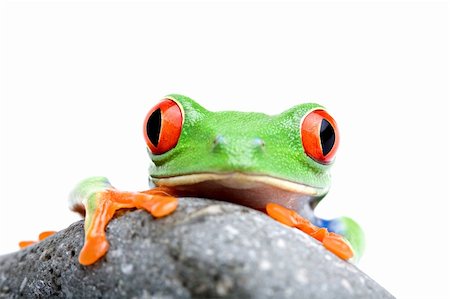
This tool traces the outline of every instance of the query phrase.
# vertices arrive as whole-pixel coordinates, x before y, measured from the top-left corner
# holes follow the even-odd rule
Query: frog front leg
[[[274,219],[288,226],[297,228],[321,242],[325,248],[326,248],[342,259],[347,260],[354,256],[354,252],[350,243],[345,238],[338,234],[332,232],[328,232],[327,228],[315,226],[308,220],[300,215],[295,211],[274,203],[269,203],[266,207],[267,214]]]
[[[85,180],[78,184],[70,196],[71,208],[76,211],[85,214],[85,238],[84,245],[79,256],[79,262],[84,265],[89,265],[94,263],[106,253],[109,248],[109,244],[106,238],[105,228],[114,215],[117,210],[135,208],[146,210],[157,218],[165,216],[173,212],[176,208],[178,204],[178,199],[168,194],[166,189],[155,188],[144,192],[125,192],[115,189],[105,177],[94,177]]]

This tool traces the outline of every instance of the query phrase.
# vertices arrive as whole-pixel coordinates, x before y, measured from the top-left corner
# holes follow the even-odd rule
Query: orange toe
[[[19,245],[20,249],[30,246],[38,242],[34,241],[21,241],[20,243],[19,241]]]
[[[145,194],[141,193],[136,196],[136,207],[145,209],[155,217],[157,218],[161,217],[166,216],[175,211],[178,205],[178,199],[174,197],[165,195],[153,195]]]
[[[346,260],[350,259],[354,255],[353,251],[351,247],[343,237],[337,234],[333,233],[329,233],[322,241],[325,248],[332,252],[342,259]]]
[[[177,198],[164,196],[165,197],[157,197],[156,201],[151,210],[152,215],[157,218],[162,217],[168,215],[174,211],[175,211],[178,205],[178,201]]]
[[[175,196],[175,195],[174,191],[168,188],[164,187],[155,187],[155,188],[140,192],[141,193],[149,195],[153,195],[170,196]]]
[[[105,237],[92,237],[85,241],[85,243],[79,255],[79,260],[80,264],[87,266],[92,264],[96,262],[100,258],[105,255],[109,248],[109,244]]]
[[[305,233],[309,235],[312,235],[317,232],[320,228],[314,225],[308,220],[298,215],[298,218],[296,227]],[[323,232],[318,232],[321,233]]]
[[[56,231],[45,231],[39,234],[39,241],[41,241],[50,236],[56,233]]]
[[[274,219],[282,223],[291,227],[297,226],[298,222],[295,216],[295,212],[293,213],[292,214],[293,211],[282,206],[274,203],[268,203],[266,206],[266,210],[268,215]]]
[[[326,236],[327,236],[328,232],[326,228],[318,228],[318,229],[310,234],[312,237],[321,242],[323,241]]]

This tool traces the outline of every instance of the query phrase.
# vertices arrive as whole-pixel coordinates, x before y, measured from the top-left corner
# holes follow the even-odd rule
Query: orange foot
[[[21,249],[32,245],[38,242],[43,240],[48,237],[56,233],[56,231],[43,231],[45,232],[40,233],[38,239],[38,241],[23,241],[19,242],[19,246]]]
[[[353,257],[354,253],[351,246],[345,238],[337,234],[328,232],[326,228],[321,228],[314,225],[309,221],[301,216],[295,211],[273,203],[269,203],[266,207],[266,210],[269,216],[278,221],[288,226],[297,228],[321,242],[323,246],[336,255],[345,260],[347,260]]]
[[[105,228],[114,215],[117,210],[122,209],[137,208],[146,210],[157,218],[165,216],[173,212],[177,208],[178,202],[177,198],[171,196],[163,190],[156,188],[151,190],[139,193],[131,192],[122,192],[115,189],[107,189],[97,193],[89,198],[86,208],[85,231],[85,242],[79,256],[79,262],[84,265],[89,265],[94,263],[105,254],[109,248],[109,244],[106,238]]]

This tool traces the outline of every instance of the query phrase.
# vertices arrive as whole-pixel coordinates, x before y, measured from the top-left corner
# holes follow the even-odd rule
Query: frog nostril
[[[255,148],[262,149],[265,147],[265,143],[263,139],[259,138],[255,138],[254,140],[253,138],[253,145]]]
[[[224,136],[219,134],[219,135],[216,136],[213,142],[213,147],[215,148],[219,146],[224,144],[225,143],[225,139]]]

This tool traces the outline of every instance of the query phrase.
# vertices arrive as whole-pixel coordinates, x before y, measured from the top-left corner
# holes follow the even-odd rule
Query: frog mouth
[[[277,203],[300,212],[304,215],[312,215],[312,207],[326,194],[327,189],[315,187],[265,175],[251,174],[236,172],[231,173],[199,173],[166,177],[151,177],[156,186],[167,187],[174,190],[177,196],[196,197],[208,198],[235,203],[263,211],[268,203]]]
[[[294,182],[287,180],[265,175],[251,174],[236,172],[230,173],[199,173],[166,177],[152,177],[153,182],[158,186],[172,187],[176,187],[194,185],[207,182],[220,185],[226,188],[237,189],[241,190],[258,188],[264,186],[279,189],[287,192],[315,197],[323,195],[326,191],[325,189]]]

